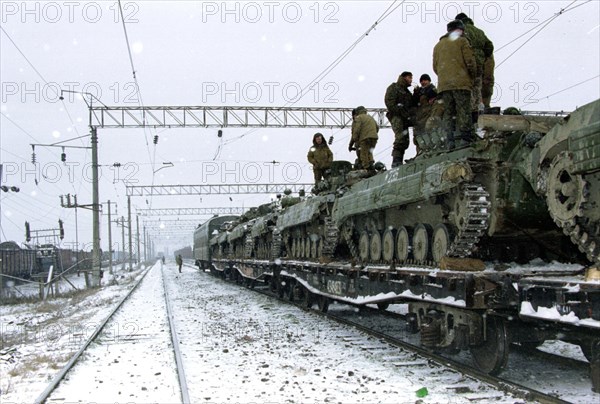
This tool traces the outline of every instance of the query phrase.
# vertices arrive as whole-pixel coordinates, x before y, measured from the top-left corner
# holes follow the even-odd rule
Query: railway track
[[[567,397],[561,397],[560,392],[548,392],[539,390],[502,376],[493,376],[480,371],[469,364],[470,360],[469,355],[449,356],[438,354],[419,346],[418,338],[414,337],[410,338],[410,334],[404,326],[398,327],[389,326],[390,322],[378,321],[379,328],[391,328],[387,330],[379,330],[373,325],[365,325],[365,318],[373,320],[372,315],[393,319],[396,324],[400,324],[404,317],[400,314],[363,306],[361,307],[360,312],[369,312],[370,316],[355,315],[360,311],[350,306],[340,305],[353,309],[340,311],[332,310],[323,311],[318,309],[313,312],[327,317],[339,323],[353,327],[376,339],[410,352],[413,356],[407,355],[404,359],[396,358],[400,361],[394,366],[406,368],[413,366],[420,366],[424,362],[432,361],[444,368],[449,368],[466,376],[490,385],[498,389],[528,402],[534,401],[544,403],[571,403]],[[588,364],[584,362],[566,359],[558,356],[536,351],[537,360],[546,360],[554,366],[558,363],[564,372],[565,366],[574,370],[574,372],[587,373]],[[279,297],[267,287],[254,287],[256,292],[293,304],[306,309],[303,303],[291,302],[287,299]],[[517,347],[522,353],[530,355],[533,353]],[[461,392],[469,392],[469,388],[463,385]],[[369,347],[361,347],[357,344],[358,348],[369,349]],[[357,341],[343,341],[352,344]],[[414,355],[417,355],[419,359],[415,360]]]
[[[173,401],[173,390],[178,390],[182,402],[190,403],[185,376],[168,293],[161,265],[156,264],[145,272],[130,291],[119,302],[106,318],[96,327],[80,349],[76,352],[37,398],[34,403],[73,401],[80,399],[86,401],[101,396],[103,400],[112,400]],[[138,377],[150,386],[137,388]],[[140,359],[140,352],[144,352],[152,357]],[[173,357],[163,354],[171,350],[174,352]],[[152,312],[143,316],[142,311]],[[161,293],[164,299],[156,299]]]

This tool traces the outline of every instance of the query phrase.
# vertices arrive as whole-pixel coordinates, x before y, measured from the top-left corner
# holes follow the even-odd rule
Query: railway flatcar
[[[480,117],[481,136],[476,143],[449,152],[434,142],[404,166],[378,172],[350,171],[350,162],[333,162],[331,177],[319,184],[316,195],[302,198],[283,198],[255,216],[241,217],[215,234],[206,232],[211,224],[202,230],[197,247],[219,252],[203,259],[199,267],[252,284],[263,281],[281,296],[326,311],[331,300],[357,305],[376,304],[383,309],[394,303],[408,303],[409,329],[420,333],[422,345],[430,349],[452,353],[469,350],[481,371],[499,374],[506,366],[510,344],[537,345],[548,339],[562,339],[579,345],[591,364],[594,390],[600,391],[600,283],[597,278],[600,249],[600,99],[582,107],[566,117],[484,115]],[[513,262],[526,262],[540,256],[548,262],[564,261],[571,264],[522,266]],[[221,217],[220,224],[229,220]]]
[[[196,265],[203,269],[208,268],[212,260],[212,249],[210,243],[211,238],[217,234],[222,225],[229,222],[235,221],[239,216],[215,216],[199,226],[197,228],[194,232],[193,247],[194,245],[193,255]]]

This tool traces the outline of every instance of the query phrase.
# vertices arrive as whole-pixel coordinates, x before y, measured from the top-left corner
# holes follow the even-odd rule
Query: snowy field
[[[192,403],[309,402],[358,403],[523,402],[480,382],[476,381],[370,337],[354,329],[334,323],[320,316],[225,282],[186,266],[180,275],[173,263],[166,263],[164,278],[169,291]],[[175,364],[168,333],[162,288],[161,264],[156,264],[130,300],[108,326],[100,341],[93,345],[48,402],[170,402],[181,402],[175,375]],[[2,327],[0,403],[32,403],[59,370],[131,287],[141,271],[117,275],[118,285],[105,286],[94,294],[82,292],[81,296],[38,303],[1,306]],[[577,402],[598,402],[592,393],[577,395]],[[423,398],[418,395],[425,387],[428,393]]]

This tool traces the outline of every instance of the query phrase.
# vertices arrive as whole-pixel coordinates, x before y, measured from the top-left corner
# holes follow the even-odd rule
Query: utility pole
[[[129,271],[133,270],[132,269],[133,256],[132,235],[131,211],[131,199],[128,195],[128,228],[129,232],[128,233],[129,255]]]
[[[98,172],[98,147],[97,130],[95,126],[91,126],[92,167],[92,186],[93,232],[92,270],[92,286],[96,287],[100,286],[101,263],[100,250],[100,214],[99,195]]]
[[[147,240],[146,227],[144,224],[143,228],[144,246],[144,262],[148,262],[148,247]]]
[[[77,208],[91,209],[95,209],[93,204],[78,204],[77,195],[73,195],[73,204],[71,201],[71,193],[66,195],[60,195],[61,207],[66,208],[75,208],[75,220],[76,230],[75,235],[77,248],[76,246],[77,267],[79,270],[79,254],[78,231],[78,221]],[[94,286],[99,286],[99,282],[97,285],[94,282],[94,267],[92,267],[92,277],[91,281],[87,271],[84,272],[85,283],[87,288]],[[99,281],[99,272],[97,275],[98,283]],[[66,205],[65,202],[65,197],[66,199]]]
[[[140,242],[139,223],[139,215],[136,215],[136,231],[137,251],[137,269],[141,268],[140,267],[141,261],[140,246]]]
[[[125,268],[125,221],[123,216],[121,216],[122,237],[122,250],[123,254],[122,261],[123,259],[122,266],[122,270],[126,269]]]
[[[111,210],[111,201],[109,200],[107,201],[108,207],[108,238],[109,250],[108,248],[109,256],[109,272],[112,276],[113,272],[113,260],[112,239],[112,231]]]

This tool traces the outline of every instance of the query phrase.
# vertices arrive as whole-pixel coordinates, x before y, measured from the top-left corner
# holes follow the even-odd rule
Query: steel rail
[[[409,350],[435,362],[441,366],[447,367],[478,380],[489,384],[516,397],[529,401],[535,401],[546,404],[568,404],[569,402],[511,381],[502,379],[491,375],[452,359],[436,354],[421,347],[372,329],[360,324],[333,314],[310,309],[311,312],[331,319],[339,323],[351,326],[370,335],[383,340],[395,346]],[[260,288],[252,288],[255,292],[268,296],[276,298],[281,301],[300,307],[305,310],[309,310],[299,304],[288,300],[284,298],[280,299],[277,295],[270,291],[267,286],[264,290]]]
[[[89,346],[98,336],[102,331],[106,325],[112,318],[115,314],[129,298],[138,287],[146,276],[157,264],[147,269],[135,285],[121,300],[109,314],[104,321],[100,323],[93,333],[82,346],[71,358],[67,363],[58,373],[44,390],[36,399],[33,403],[37,404],[43,404],[57,387],[77,361]]]
[[[166,284],[163,266],[161,266],[161,272],[165,297],[167,312],[167,316],[169,321],[169,325],[175,358],[182,399],[183,404],[188,404],[192,402],[189,397],[189,393],[183,365],[183,361],[179,347],[179,343],[174,322],[167,285]]]

